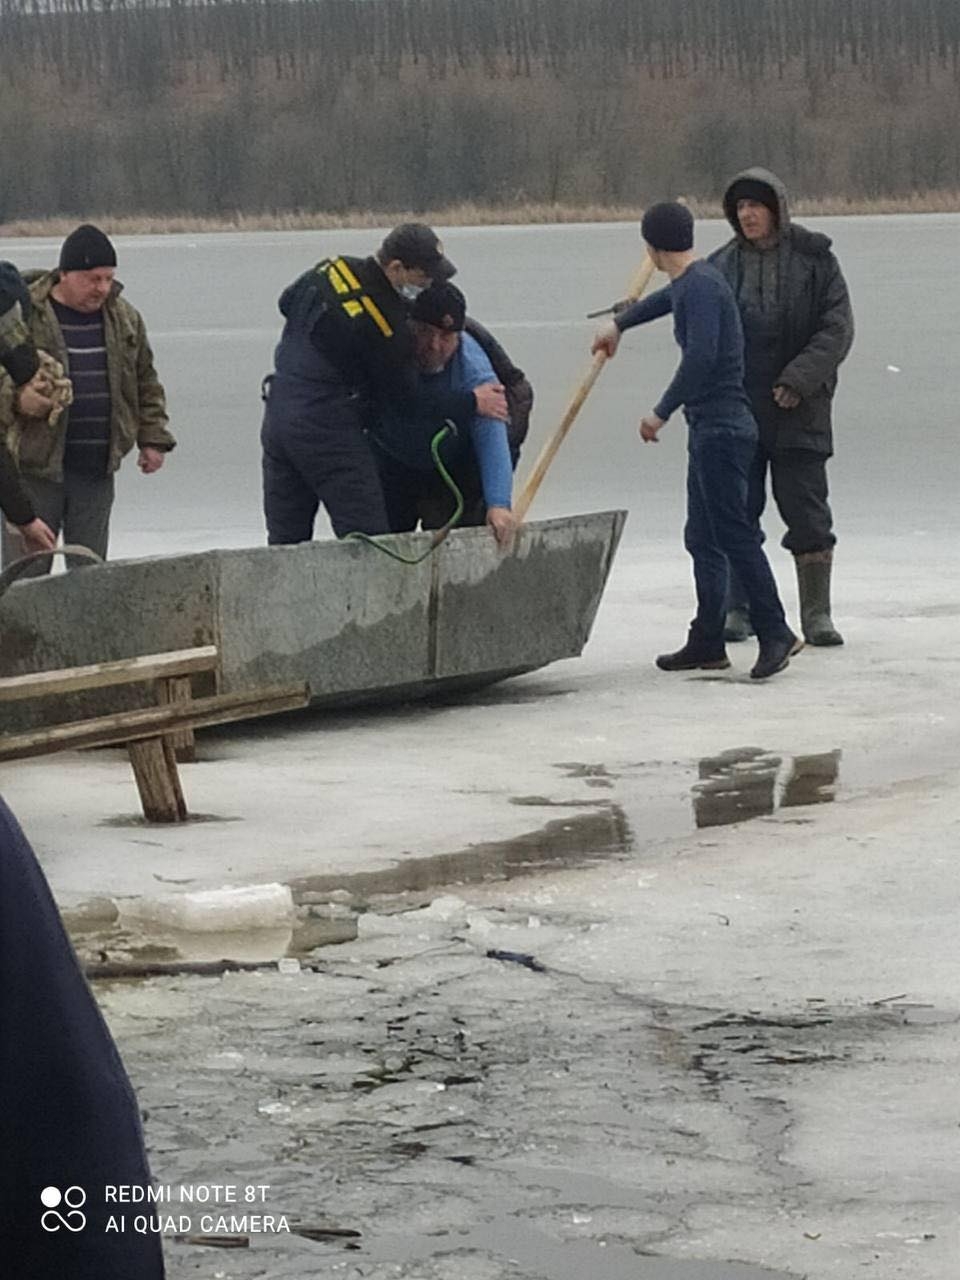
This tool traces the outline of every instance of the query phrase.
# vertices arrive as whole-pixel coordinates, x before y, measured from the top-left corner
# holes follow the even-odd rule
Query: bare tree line
[[[470,200],[496,205],[534,202],[642,204],[663,194],[715,195],[731,171],[752,160],[780,168],[794,189],[808,196],[872,197],[960,187],[960,144],[953,126],[960,92],[960,4],[953,0],[462,0],[0,0],[0,219],[74,213],[227,215],[239,211],[435,208]]]

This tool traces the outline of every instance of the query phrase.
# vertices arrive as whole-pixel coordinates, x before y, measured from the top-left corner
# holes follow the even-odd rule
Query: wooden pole
[[[571,428],[607,360],[605,353],[599,352],[594,356],[591,368],[577,389],[559,425],[543,447],[532,469],[525,482],[518,499],[513,503],[513,512],[518,525],[524,521],[527,512],[556,454]],[[634,278],[627,296],[629,302],[638,299],[646,288],[655,270],[652,259],[646,255]]]

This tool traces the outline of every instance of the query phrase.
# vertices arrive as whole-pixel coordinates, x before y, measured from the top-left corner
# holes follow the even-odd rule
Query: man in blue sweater
[[[461,291],[448,280],[434,282],[412,302],[410,314],[415,354],[421,383],[426,395],[419,415],[396,407],[384,408],[371,434],[392,533],[415,529],[421,519],[425,528],[437,524],[427,516],[427,510],[437,508],[438,488],[443,487],[431,451],[431,442],[445,422],[429,409],[444,397],[467,393],[496,380],[491,363],[479,342],[464,330],[467,303]],[[506,422],[477,413],[439,445],[439,455],[462,489],[475,464],[479,471],[486,523],[499,544],[507,547],[514,533],[514,519],[511,511],[512,463]],[[452,508],[452,496],[448,494],[447,508]]]
[[[657,442],[660,429],[682,405],[689,427],[685,545],[693,560],[698,608],[685,645],[677,652],[659,656],[656,663],[662,670],[723,669],[730,665],[724,646],[725,607],[730,566],[738,574],[747,592],[760,648],[750,676],[761,680],[782,670],[803,645],[787,625],[771,569],[764,553],[758,518],[748,515],[748,480],[759,433],[744,390],[743,330],[732,290],[716,269],[693,254],[693,217],[685,206],[673,202],[654,205],[643,217],[642,234],[656,267],[670,276],[675,337],[682,352],[681,364],[654,410],[642,419],[639,431],[644,442]],[[593,350],[615,355],[622,331],[664,313],[642,299],[620,314],[594,338]]]

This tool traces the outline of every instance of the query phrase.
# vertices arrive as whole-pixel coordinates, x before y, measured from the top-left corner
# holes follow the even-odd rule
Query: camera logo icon
[[[83,1230],[86,1224],[86,1216],[81,1210],[86,1201],[86,1192],[80,1186],[70,1186],[63,1190],[53,1186],[48,1186],[41,1191],[40,1199],[46,1210],[41,1214],[41,1224],[44,1230],[51,1233],[56,1233],[62,1228],[75,1233]]]

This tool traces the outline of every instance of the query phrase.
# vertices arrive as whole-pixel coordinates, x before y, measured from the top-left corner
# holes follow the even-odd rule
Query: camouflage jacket
[[[132,447],[153,447],[167,452],[177,443],[168,430],[164,391],[157,376],[142,317],[120,294],[122,286],[117,284],[103,307],[108,379],[111,397],[109,471],[115,471]],[[63,479],[63,457],[69,419],[69,408],[54,425],[21,416],[16,412],[13,382],[5,377],[0,384],[0,432],[4,434],[23,474],[57,482]],[[30,335],[37,348],[47,351],[69,371],[68,355],[49,294],[59,277],[56,271],[41,274],[28,283],[33,310],[29,319]]]

